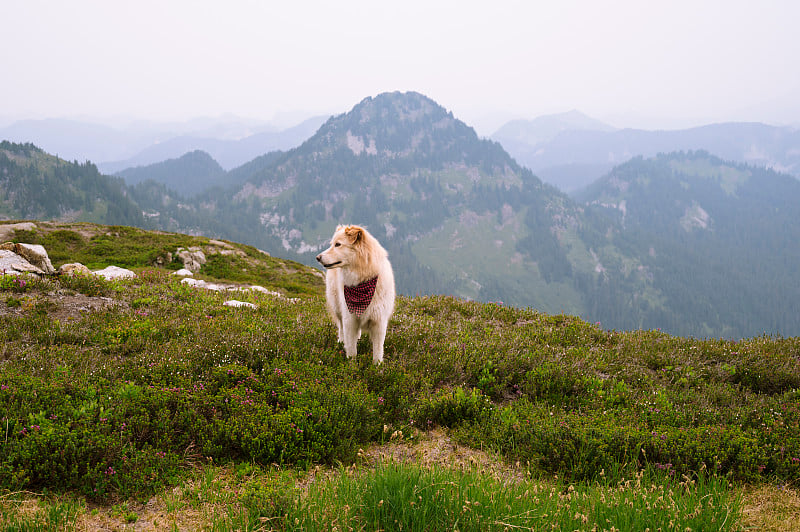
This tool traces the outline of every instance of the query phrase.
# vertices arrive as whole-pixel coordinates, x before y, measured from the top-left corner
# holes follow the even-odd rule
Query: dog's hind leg
[[[343,341],[346,354],[348,358],[355,358],[357,354],[357,343],[360,336],[360,328],[355,320],[343,320],[343,334],[344,336]]]
[[[345,339],[342,320],[340,316],[335,317],[335,324],[337,328],[337,341],[340,342],[344,343],[344,337]]]

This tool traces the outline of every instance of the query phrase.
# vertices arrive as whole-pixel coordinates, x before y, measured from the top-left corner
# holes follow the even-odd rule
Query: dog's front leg
[[[346,354],[348,358],[355,358],[357,354],[357,344],[360,334],[360,327],[356,320],[352,319],[343,320],[344,344]]]
[[[378,323],[372,327],[369,333],[372,340],[373,356],[373,364],[381,364],[383,360],[384,350],[384,343],[387,327],[387,323]]]

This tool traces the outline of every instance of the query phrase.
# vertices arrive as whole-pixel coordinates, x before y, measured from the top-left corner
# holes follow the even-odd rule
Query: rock
[[[192,247],[188,249],[180,248],[176,251],[176,255],[183,263],[185,268],[193,272],[198,272],[206,262],[206,257],[202,250],[198,247]]]
[[[210,239],[208,243],[211,245],[216,246],[221,248],[225,248],[231,250],[235,248],[230,244],[226,242],[214,239]]]
[[[55,270],[44,247],[40,245],[8,242],[0,245],[0,249],[10,251],[18,255],[39,269],[43,274],[51,275],[55,273]]]
[[[92,274],[91,270],[83,264],[79,263],[68,263],[60,266],[57,272],[60,275],[64,275],[73,276],[78,275],[87,276]]]
[[[190,277],[194,275],[193,272],[187,269],[183,268],[172,273],[172,275],[187,277]]]
[[[282,295],[278,292],[270,290],[261,286],[253,285],[242,289],[246,290],[250,290],[266,294],[277,297],[282,297]]]
[[[29,222],[20,222],[22,223],[4,224],[0,224],[0,240],[3,240],[7,238],[13,233],[17,231],[33,231],[37,229],[36,223]]]
[[[44,275],[44,272],[17,254],[9,250],[4,249],[0,249],[0,274],[7,275],[17,275],[27,273],[31,274]]]
[[[181,280],[181,284],[186,284],[193,287],[200,288],[208,288],[209,283],[203,280],[195,279],[186,277]]]
[[[158,256],[155,261],[156,265],[160,267],[162,267],[172,262],[173,258],[172,253],[168,252],[167,251],[166,256]]]
[[[206,281],[186,277],[188,278],[181,279],[181,283],[198,288],[203,288],[208,290],[217,291],[227,290],[230,288],[226,286],[218,284],[210,283]]]
[[[257,305],[248,302],[244,302],[236,300],[228,300],[223,303],[223,305],[233,307],[243,307],[257,309]]]
[[[113,266],[109,266],[106,268],[101,270],[97,270],[93,272],[96,275],[103,277],[108,280],[119,279],[123,279],[134,278],[138,276],[132,271],[124,268]]]

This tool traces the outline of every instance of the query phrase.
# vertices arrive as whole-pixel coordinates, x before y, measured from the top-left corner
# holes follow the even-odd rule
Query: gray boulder
[[[81,275],[87,276],[92,274],[91,270],[83,264],[79,263],[68,263],[60,266],[57,272],[60,275],[66,275],[70,276]]]
[[[29,262],[25,259],[12,251],[4,249],[0,249],[0,275],[10,275],[29,274],[44,275],[43,271]]]
[[[102,277],[107,280],[135,278],[137,276],[133,271],[123,268],[116,266],[109,266],[101,270],[97,270],[93,272],[94,274]]]
[[[198,272],[207,261],[206,257],[200,247],[191,247],[189,248],[179,248],[176,252],[176,256],[184,263],[184,268],[194,273]]]
[[[55,270],[44,247],[40,245],[8,242],[0,245],[0,250],[9,251],[21,257],[29,263],[39,269],[41,274],[51,275],[55,273]]]

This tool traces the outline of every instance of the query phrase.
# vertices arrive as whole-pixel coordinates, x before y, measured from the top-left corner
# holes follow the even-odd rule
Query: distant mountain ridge
[[[18,143],[31,143],[66,160],[93,161],[103,173],[112,174],[127,168],[147,165],[178,157],[195,150],[203,150],[210,154],[226,169],[231,169],[269,151],[284,150],[297,146],[313,134],[326,117],[309,118],[292,127],[277,127],[265,122],[248,120],[233,116],[223,116],[218,118],[196,119],[180,123],[161,123],[137,122],[117,127],[71,119],[21,120],[0,128],[0,139]]]
[[[632,129],[606,130],[583,128],[567,128],[547,140],[523,142],[524,134],[520,133],[513,139],[501,133],[506,130],[502,128],[491,137],[500,142],[519,163],[529,167],[546,181],[568,192],[574,192],[590,184],[614,167],[637,156],[650,157],[663,153],[678,151],[705,150],[726,160],[768,167],[800,178],[800,131],[793,128],[771,126],[758,123],[721,123],[682,130],[666,131],[649,131]]]
[[[564,131],[598,131],[607,132],[616,131],[614,127],[592,118],[575,110],[564,113],[540,116],[532,120],[513,120],[505,124],[490,137],[501,143],[508,149],[508,145],[534,146],[551,140]]]
[[[102,170],[108,173],[123,175],[123,171],[132,167],[144,166],[161,162],[165,160],[177,158],[191,151],[202,151],[207,153],[226,171],[246,163],[259,156],[271,151],[284,151],[299,145],[313,134],[327,118],[321,116],[308,119],[293,127],[279,131],[267,131],[253,134],[240,139],[229,139],[207,138],[183,135],[149,146],[130,158],[123,160],[103,163],[99,165]]]
[[[228,196],[198,198],[216,213],[236,212],[241,223],[259,227],[259,247],[310,264],[340,220],[366,224],[386,245],[399,267],[398,284],[405,293],[449,292],[465,297],[577,314],[619,328],[655,327],[698,336],[751,334],[757,330],[787,331],[800,330],[789,313],[765,313],[762,321],[732,316],[720,309],[734,307],[719,284],[699,287],[692,279],[674,278],[686,263],[696,276],[712,267],[693,250],[680,248],[682,233],[671,239],[661,238],[662,226],[622,220],[590,199],[580,204],[545,184],[507,155],[497,143],[479,139],[472,129],[430,99],[415,93],[390,93],[363,100],[349,112],[329,119],[312,138],[257,171]],[[736,280],[736,292],[752,300],[756,292],[746,288],[754,272],[716,262],[716,279],[724,279],[726,270]],[[711,158],[702,164],[736,176],[738,165]],[[653,201],[670,201],[670,193],[660,189]],[[758,244],[750,236],[736,245],[751,247]],[[667,255],[675,258],[666,269],[660,261]],[[696,223],[690,212],[683,212],[686,224]],[[731,243],[721,242],[717,249],[722,250]],[[742,210],[745,206],[730,204],[730,208]],[[707,272],[697,279],[709,281]],[[657,165],[642,171],[655,172]],[[694,217],[703,221],[701,210]],[[791,188],[783,192],[793,198]],[[704,309],[700,316],[692,309]]]

